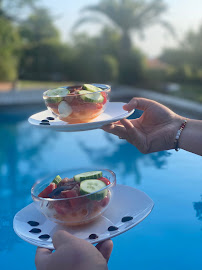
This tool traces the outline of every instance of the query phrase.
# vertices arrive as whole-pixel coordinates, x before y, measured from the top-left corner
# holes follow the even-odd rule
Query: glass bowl
[[[59,91],[62,92],[56,95],[51,95],[50,92],[51,89],[44,92],[43,94],[43,98],[48,109],[48,110],[52,112],[54,116],[58,117],[61,120],[66,122],[70,124],[85,123],[89,122],[103,113],[109,101],[109,94],[112,88],[108,85],[100,84],[90,84],[98,88],[101,90],[86,93],[86,89],[83,92],[82,85],[60,87],[60,89],[67,89],[67,91]]]
[[[110,203],[113,197],[114,188],[116,185],[116,176],[114,172],[110,170],[106,169],[98,169],[92,168],[88,169],[76,169],[64,171],[59,174],[62,179],[66,177],[70,178],[76,175],[84,172],[88,172],[98,170],[102,172],[103,177],[105,177],[110,180],[110,184],[103,188],[98,191],[85,195],[75,197],[55,199],[38,197],[41,191],[49,185],[55,177],[57,175],[51,175],[37,181],[33,186],[31,190],[31,195],[34,202],[38,210],[53,222],[65,225],[74,226],[88,223],[94,220],[102,214],[106,210]],[[102,194],[102,196],[99,195]]]

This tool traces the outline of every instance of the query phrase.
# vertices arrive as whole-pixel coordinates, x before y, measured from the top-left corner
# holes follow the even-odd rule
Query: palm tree
[[[135,30],[137,34],[143,35],[143,31],[150,26],[155,24],[159,24],[163,26],[167,29],[174,34],[172,26],[166,21],[161,18],[163,14],[167,11],[167,7],[163,0],[109,0],[100,0],[100,3],[93,5],[88,6],[83,9],[84,13],[89,11],[91,14],[85,15],[78,20],[74,26],[75,29],[84,23],[89,22],[103,22],[103,18],[107,18],[107,22],[119,29],[122,38],[121,47],[124,51],[131,49],[131,32]],[[92,12],[94,15],[92,16]],[[95,15],[102,15],[98,16]]]

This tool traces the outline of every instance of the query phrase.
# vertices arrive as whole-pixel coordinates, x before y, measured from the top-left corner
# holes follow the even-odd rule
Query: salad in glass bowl
[[[57,117],[61,120],[69,123],[70,124],[85,123],[89,122],[103,113],[109,100],[109,94],[112,88],[108,85],[100,84],[82,84],[84,85],[72,86],[67,86],[48,90],[43,93],[43,98],[48,109]]]
[[[101,215],[107,208],[113,196],[114,188],[116,184],[116,177],[115,173],[108,169],[94,170],[95,171],[89,170],[78,169],[74,170],[69,170],[61,173],[60,175],[47,177],[36,182],[31,189],[31,194],[37,208],[39,210],[49,219],[54,222],[66,225],[74,226],[89,223]]]

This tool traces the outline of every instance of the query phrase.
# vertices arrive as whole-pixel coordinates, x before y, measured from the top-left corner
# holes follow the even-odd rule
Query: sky
[[[169,35],[164,29],[156,25],[149,28],[145,31],[145,38],[142,40],[136,36],[132,34],[132,38],[135,45],[139,47],[148,57],[153,58],[157,57],[162,52],[163,48],[170,47],[175,47],[177,43],[184,35],[189,29],[197,30],[200,24],[202,24],[202,0],[164,0],[168,7],[168,11],[164,18],[168,21],[175,27],[177,35],[177,39],[175,39]],[[61,33],[62,40],[67,41],[71,40],[71,31],[72,27],[82,13],[82,8],[88,5],[96,4],[100,0],[41,0],[40,4],[48,8],[51,12],[55,19],[55,24]],[[99,24],[94,25],[90,24],[86,24],[78,31],[84,31],[91,35],[95,35],[99,31],[100,27]]]

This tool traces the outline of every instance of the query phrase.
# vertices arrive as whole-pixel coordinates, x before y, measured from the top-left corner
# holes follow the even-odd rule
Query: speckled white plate
[[[69,124],[59,119],[54,117],[52,113],[48,110],[43,111],[35,114],[29,117],[28,121],[33,125],[38,127],[52,129],[58,131],[69,132],[82,131],[95,129],[100,128],[105,125],[128,117],[135,111],[133,109],[129,112],[123,110],[123,105],[126,103],[118,102],[109,102],[107,106],[105,111],[101,115],[94,119],[90,122],[86,123],[74,124]],[[42,120],[47,120],[47,117],[53,117],[56,119],[48,121],[50,125],[44,125],[40,124]]]
[[[79,227],[64,227],[49,220],[35,208],[34,202],[32,203],[21,210],[14,216],[13,225],[14,230],[18,236],[27,242],[37,246],[44,247],[51,249],[54,249],[52,242],[52,237],[55,232],[60,229],[65,230],[79,238],[84,239],[93,244],[116,236],[127,231],[135,226],[148,216],[152,210],[154,205],[153,201],[143,192],[137,189],[128,186],[120,185],[116,185],[113,198],[108,208],[100,217],[93,222]],[[39,222],[39,226],[32,226],[27,222],[34,221]],[[89,239],[89,235],[96,234],[98,238],[96,239]],[[39,233],[31,233],[32,228],[39,229]],[[39,239],[43,235],[49,235],[50,239]],[[109,226],[114,226],[115,230],[109,232]],[[123,218],[129,220],[124,222]]]

